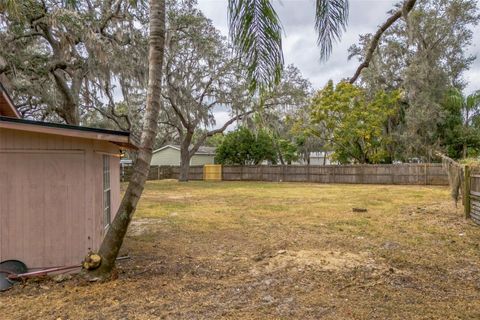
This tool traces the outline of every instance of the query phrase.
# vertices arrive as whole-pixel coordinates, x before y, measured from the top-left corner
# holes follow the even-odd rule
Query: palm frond
[[[277,14],[269,0],[229,0],[228,8],[229,18],[230,35],[235,46],[243,61],[247,67],[247,74],[251,91],[261,90],[279,82],[284,62],[282,48],[282,27]]]
[[[480,106],[480,90],[472,93],[466,97],[461,90],[457,88],[451,88],[446,94],[446,100],[450,105],[460,109],[464,109],[468,112],[478,109]]]
[[[463,95],[462,91],[456,88],[453,88],[448,91],[446,96],[447,102],[451,104],[453,107],[461,109],[465,102],[465,98]]]
[[[349,0],[316,0],[316,5],[315,28],[318,34],[317,43],[320,48],[320,59],[325,60],[330,56],[334,42],[340,40],[342,34],[346,29],[348,23],[349,7]]]

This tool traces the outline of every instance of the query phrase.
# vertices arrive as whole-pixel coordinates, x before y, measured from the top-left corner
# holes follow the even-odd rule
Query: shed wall
[[[103,202],[102,157],[104,153],[118,153],[118,147],[108,142],[37,133],[33,134],[18,130],[0,129],[0,260],[17,259],[24,261],[30,268],[35,268],[78,264],[89,250],[97,251],[104,235]],[[119,173],[119,159],[111,156],[111,190],[112,218],[120,202]]]

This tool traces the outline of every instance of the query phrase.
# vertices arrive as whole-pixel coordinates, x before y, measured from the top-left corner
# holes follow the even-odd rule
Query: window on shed
[[[104,226],[105,228],[109,226],[111,222],[111,200],[110,177],[110,157],[104,154],[103,159],[103,199],[104,221]]]

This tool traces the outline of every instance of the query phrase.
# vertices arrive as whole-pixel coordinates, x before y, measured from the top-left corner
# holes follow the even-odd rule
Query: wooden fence
[[[393,184],[416,185],[448,185],[448,179],[447,175],[444,171],[441,164],[431,163],[426,164],[406,164],[384,165],[330,165],[326,166],[300,165],[283,166],[279,165],[239,166],[223,166],[222,171],[222,180],[227,181],[261,181],[284,182],[306,182],[329,183],[366,184]],[[149,175],[149,180],[166,179],[177,179],[179,175],[179,167],[167,166],[151,167]],[[191,166],[189,174],[189,180],[203,180],[203,166]],[[129,170],[125,170],[125,174],[122,178],[123,181],[127,181],[129,176]]]
[[[464,188],[465,192],[463,201],[464,205],[466,218],[470,218],[479,225],[480,223],[480,168],[475,168],[473,169],[468,166],[465,166],[464,171],[465,178],[464,179]]]

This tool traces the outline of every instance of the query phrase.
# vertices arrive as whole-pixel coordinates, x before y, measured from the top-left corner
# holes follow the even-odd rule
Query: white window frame
[[[104,227],[106,230],[110,226],[111,220],[111,197],[110,174],[110,156],[106,155],[103,155],[103,165],[102,169],[103,175],[103,211]]]

